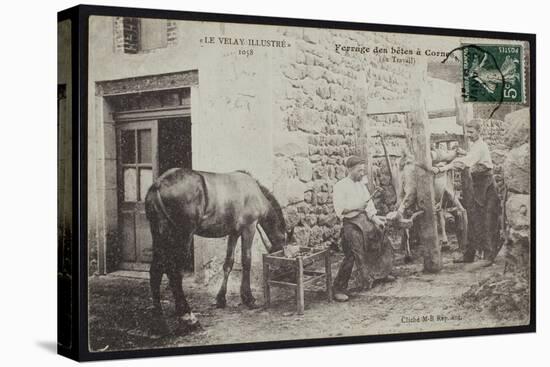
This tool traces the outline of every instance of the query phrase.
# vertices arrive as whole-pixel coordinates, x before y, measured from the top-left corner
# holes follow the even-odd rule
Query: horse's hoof
[[[190,332],[198,330],[202,330],[200,323],[196,317],[191,311],[190,313],[186,314],[179,318],[178,322],[177,333],[180,334],[186,334]]]
[[[165,321],[157,322],[159,321],[151,323],[150,332],[152,336],[159,336],[161,337],[169,334],[169,329]]]
[[[256,301],[254,297],[250,296],[250,297],[243,298],[243,304],[250,309],[255,309],[259,308],[259,305],[256,304]]]
[[[196,322],[192,324],[190,324],[186,322],[180,321],[176,330],[176,334],[181,335],[186,335],[193,332],[197,331],[201,331],[204,330],[201,325],[199,321]]]

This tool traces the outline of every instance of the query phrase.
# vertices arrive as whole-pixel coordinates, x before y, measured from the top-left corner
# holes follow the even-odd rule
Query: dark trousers
[[[484,259],[493,261],[501,247],[502,243],[500,236],[500,226],[501,204],[500,198],[498,194],[495,181],[491,170],[480,174],[472,174],[472,187],[471,198],[467,202],[466,208],[468,212],[468,245],[464,253],[464,261],[471,262],[475,260],[476,251],[482,253]]]
[[[367,263],[367,255],[365,239],[363,233],[357,225],[344,220],[341,236],[342,234],[341,244],[344,254],[344,258],[341,264],[333,284],[333,288],[335,292],[342,292],[347,289],[354,265],[357,264],[360,278],[363,288],[370,288],[373,282],[373,278],[369,271]]]

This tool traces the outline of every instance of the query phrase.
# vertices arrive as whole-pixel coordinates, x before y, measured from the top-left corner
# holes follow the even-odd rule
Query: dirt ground
[[[483,261],[479,260],[472,264],[454,264],[451,259],[459,257],[458,253],[449,250],[443,253],[444,269],[438,274],[426,274],[422,272],[422,261],[418,258],[411,264],[404,264],[402,255],[396,254],[395,281],[390,283],[379,283],[371,290],[352,294],[349,303],[328,302],[323,289],[306,291],[305,298],[306,309],[304,315],[299,316],[295,312],[293,292],[279,292],[272,299],[272,306],[268,309],[261,308],[250,310],[240,304],[239,294],[228,294],[228,303],[226,309],[216,309],[212,295],[207,293],[189,277],[184,277],[184,289],[190,304],[201,323],[203,329],[182,336],[174,332],[162,337],[150,333],[151,304],[148,280],[110,275],[89,278],[90,350],[97,351],[171,347],[312,338],[416,332],[425,331],[523,325],[528,323],[528,317],[511,316],[499,314],[484,305],[473,305],[459,301],[461,296],[476,284],[502,273],[504,268],[504,258],[500,256],[493,266],[485,267]],[[173,298],[165,279],[162,289],[164,313],[172,332],[176,329]],[[337,254],[334,261],[334,277],[341,255]],[[264,304],[260,294],[256,294],[258,304]]]

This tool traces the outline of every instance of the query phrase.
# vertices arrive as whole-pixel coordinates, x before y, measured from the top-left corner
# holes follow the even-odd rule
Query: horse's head
[[[274,195],[265,187],[258,183],[259,186],[265,198],[266,210],[265,215],[260,219],[259,223],[264,230],[271,244],[270,252],[274,252],[282,250],[284,248],[292,241],[294,229],[288,230],[285,217],[281,207]]]
[[[291,243],[293,239],[294,227],[290,231],[286,230],[285,226],[279,226],[271,224],[273,225],[267,225],[263,224],[262,227],[264,227],[267,234],[271,243],[271,247],[269,251],[271,253],[281,250]]]

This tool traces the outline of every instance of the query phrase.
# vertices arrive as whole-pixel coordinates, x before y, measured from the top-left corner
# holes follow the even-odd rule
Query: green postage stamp
[[[522,46],[518,45],[501,44],[499,45],[463,45],[463,70],[464,98],[465,102],[520,103],[524,102],[523,53]]]

